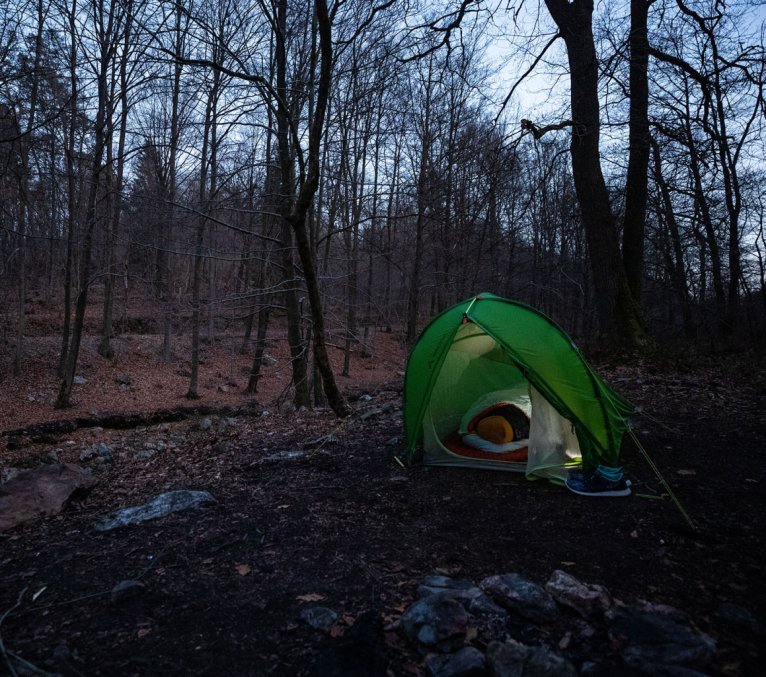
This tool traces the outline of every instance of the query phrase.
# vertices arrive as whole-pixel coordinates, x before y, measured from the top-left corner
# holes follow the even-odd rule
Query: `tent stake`
[[[697,527],[676,496],[643,446],[638,439],[631,427],[629,427],[628,432],[642,455],[665,489],[675,504],[682,516],[693,531],[698,531]]]

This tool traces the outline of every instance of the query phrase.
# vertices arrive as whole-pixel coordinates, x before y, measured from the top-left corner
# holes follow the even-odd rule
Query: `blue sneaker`
[[[630,482],[624,478],[621,468],[612,468],[599,465],[595,472],[587,473],[580,471],[571,471],[565,483],[568,489],[577,494],[587,496],[620,497],[631,495]]]

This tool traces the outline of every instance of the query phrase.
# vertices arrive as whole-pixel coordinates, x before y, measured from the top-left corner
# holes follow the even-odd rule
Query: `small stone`
[[[134,580],[124,580],[114,586],[111,592],[111,600],[112,604],[119,604],[129,599],[131,599],[140,595],[145,591],[146,587],[142,582]]]
[[[225,394],[229,392],[229,387],[226,385],[219,385],[218,387],[218,391]]]
[[[396,446],[402,443],[402,438],[398,436],[395,436],[388,439],[385,444],[387,446]]]
[[[153,449],[143,449],[136,453],[135,458],[141,460],[149,460],[157,454],[157,451]]]
[[[486,674],[485,669],[486,661],[484,655],[477,649],[473,647],[465,647],[452,654],[440,655],[429,658],[426,662],[426,667],[431,677],[482,677]]]
[[[199,429],[202,431],[207,431],[211,429],[213,425],[212,419],[208,417],[204,417],[199,423]]]
[[[362,394],[364,395],[360,396],[359,400],[363,402],[368,402],[372,400],[374,398],[368,394]]]
[[[113,458],[113,453],[111,447],[107,444],[102,442],[95,446],[96,453],[106,461],[111,463],[114,459]]]
[[[318,606],[314,606],[302,609],[300,616],[307,624],[316,629],[321,631],[328,632],[338,619],[338,614],[334,611],[326,607]]]
[[[75,375],[73,379],[73,383],[76,385],[83,385],[87,384],[87,379],[80,375]]]

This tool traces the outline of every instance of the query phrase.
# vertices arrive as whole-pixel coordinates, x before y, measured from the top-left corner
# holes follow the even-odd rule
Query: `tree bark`
[[[623,223],[623,241],[622,256],[628,285],[636,303],[641,303],[644,271],[644,250],[649,154],[649,130],[648,113],[649,99],[648,76],[648,10],[652,0],[631,0],[631,10],[629,84],[630,107],[629,114],[629,154],[625,193],[625,211]]]
[[[545,0],[546,5],[558,27],[567,47],[571,86],[571,112],[574,123],[570,147],[574,183],[584,223],[595,293],[596,308],[601,332],[604,338],[624,347],[632,348],[644,345],[646,341],[643,317],[640,307],[630,290],[622,261],[615,219],[600,162],[600,130],[598,84],[598,64],[592,27],[593,0]]]

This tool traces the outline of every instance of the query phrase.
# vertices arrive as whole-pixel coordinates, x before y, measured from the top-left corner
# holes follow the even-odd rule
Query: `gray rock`
[[[414,603],[406,610],[401,619],[401,625],[406,637],[436,650],[448,652],[462,645],[465,638],[468,619],[468,614],[462,605],[448,594],[438,593],[424,598]]]
[[[364,394],[360,396],[359,400],[363,402],[368,402],[372,400],[373,399],[371,395],[367,394]]]
[[[465,647],[452,654],[433,656],[426,661],[426,668],[432,677],[482,677],[486,674],[485,669],[486,662],[483,653],[474,647]]]
[[[577,677],[577,671],[573,664],[546,646],[536,646],[529,648],[528,656],[524,668],[524,675],[539,677]]]
[[[207,431],[211,429],[213,425],[212,419],[209,417],[204,417],[199,423],[199,430],[203,431]]]
[[[485,578],[480,584],[481,589],[500,606],[515,612],[534,622],[546,622],[554,620],[559,612],[552,597],[542,587],[518,574],[511,573]]]
[[[651,664],[704,668],[716,656],[715,642],[709,636],[695,632],[669,618],[649,613],[628,607],[620,607],[607,613],[608,630],[610,639],[619,648],[624,662],[630,667],[640,670]]]
[[[118,604],[140,595],[145,591],[146,587],[142,582],[134,580],[124,580],[114,586],[111,592],[111,602],[114,604]]]
[[[200,507],[206,504],[217,502],[212,495],[205,491],[178,490],[160,494],[149,502],[139,506],[124,508],[113,513],[98,521],[93,527],[98,531],[109,531],[120,527],[137,524],[166,516],[172,513]]]
[[[336,612],[326,607],[318,606],[313,606],[302,609],[300,616],[307,624],[316,629],[326,632],[336,623],[338,616]]]
[[[18,475],[23,472],[23,468],[9,467],[0,470],[0,484],[4,484]]]
[[[114,459],[111,447],[106,443],[102,442],[102,443],[95,444],[80,453],[79,457],[80,461],[86,461],[102,459],[103,462],[112,463]]]
[[[76,385],[82,385],[87,384],[87,379],[80,375],[75,375],[73,378],[73,383]]]
[[[524,666],[527,656],[528,647],[513,640],[503,642],[493,641],[487,646],[486,659],[489,673],[494,677],[521,677],[523,674]]]
[[[494,677],[577,677],[577,671],[571,663],[546,646],[527,646],[513,640],[503,642],[493,642],[488,646],[486,657],[490,674]]]
[[[423,598],[433,594],[442,593],[447,594],[466,606],[472,600],[483,595],[482,591],[470,580],[462,579],[457,579],[445,576],[427,576],[424,580],[423,584],[419,586],[417,593],[419,598]]]
[[[135,455],[135,458],[141,460],[148,460],[155,456],[159,452],[155,449],[146,448],[137,452]]]
[[[20,472],[3,483],[0,493],[0,532],[34,520],[45,515],[56,515],[65,508],[76,493],[85,493],[96,483],[91,471],[71,464],[46,464],[37,468]]]
[[[568,573],[561,570],[555,570],[545,586],[546,591],[560,604],[572,608],[585,619],[599,619],[611,607],[612,603],[609,593],[603,586],[584,584]]]
[[[113,453],[111,447],[106,443],[103,442],[96,445],[96,451],[99,456],[103,458],[108,462],[113,462]]]
[[[486,594],[482,594],[472,599],[468,606],[468,611],[475,616],[495,616],[504,619],[508,619],[508,614],[506,610],[494,602]]]

